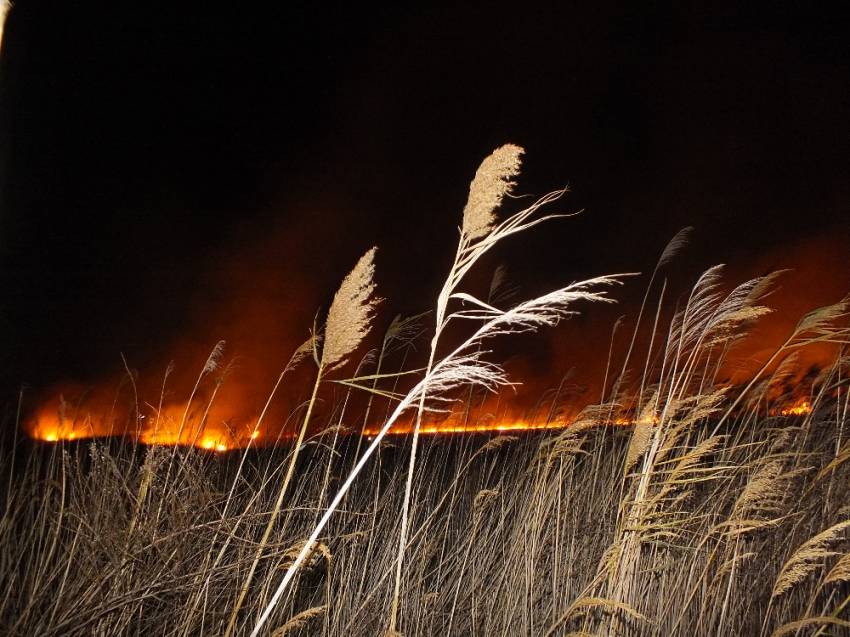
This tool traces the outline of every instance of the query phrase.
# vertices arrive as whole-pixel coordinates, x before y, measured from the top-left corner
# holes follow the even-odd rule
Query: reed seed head
[[[495,221],[494,211],[500,204],[504,196],[509,194],[516,183],[510,180],[519,173],[521,163],[520,158],[524,151],[521,147],[511,144],[507,144],[498,148],[481,163],[470,186],[468,201],[464,209],[462,232],[470,240],[479,239],[489,233]]]
[[[373,247],[363,255],[354,268],[345,278],[335,295],[329,311],[325,329],[325,343],[322,353],[321,363],[323,367],[337,367],[344,364],[348,355],[356,349],[368,331],[373,317],[373,311],[380,299],[374,296],[374,257],[377,248]]]

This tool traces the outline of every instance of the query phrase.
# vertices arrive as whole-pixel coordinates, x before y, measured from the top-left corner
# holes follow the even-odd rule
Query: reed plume
[[[238,599],[232,610],[224,636],[229,637],[234,631],[239,612],[245,599],[258,564],[267,545],[294,473],[298,456],[301,449],[324,374],[343,365],[347,356],[357,348],[369,329],[374,308],[378,301],[373,295],[375,289],[374,278],[374,246],[362,256],[352,270],[344,279],[335,295],[329,311],[324,333],[324,345],[320,358],[316,354],[319,338],[315,329],[310,340],[313,354],[318,366],[311,396],[276,500],[246,577],[243,582]],[[309,550],[315,545],[315,538],[311,538],[304,550]],[[303,358],[306,343],[295,353]]]
[[[381,300],[374,296],[375,284],[373,280],[375,270],[374,259],[377,248],[373,247],[362,256],[350,273],[346,276],[335,295],[329,310],[324,332],[324,345],[322,351],[321,366],[329,371],[345,364],[347,356],[356,349],[369,330],[372,321],[374,309]]]
[[[798,548],[785,563],[776,579],[771,596],[773,598],[783,595],[806,578],[810,574],[822,566],[823,560],[837,554],[830,547],[843,539],[843,531],[850,526],[850,520],[845,520],[828,528],[809,539]]]
[[[462,233],[471,241],[481,238],[490,233],[495,222],[495,211],[500,205],[504,197],[510,194],[516,183],[510,180],[519,173],[523,149],[513,144],[506,144],[496,149],[481,163],[470,185],[468,199],[463,212]]]

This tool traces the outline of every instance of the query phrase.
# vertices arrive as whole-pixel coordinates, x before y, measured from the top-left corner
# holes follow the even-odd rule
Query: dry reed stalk
[[[472,336],[434,364],[428,373],[403,397],[342,484],[308,539],[308,544],[316,540],[362,469],[402,413],[416,405],[423,405],[426,393],[439,404],[445,394],[471,382],[492,391],[509,384],[503,369],[497,365],[483,360],[481,350],[476,348],[484,340],[502,335],[530,332],[546,326],[554,326],[561,320],[576,313],[571,308],[576,301],[613,302],[605,294],[604,287],[621,283],[619,278],[608,276],[582,281],[520,304],[504,312],[494,310]],[[255,625],[251,635],[256,637],[307,556],[307,551],[302,551],[279,584]]]
[[[515,145],[507,144],[496,150],[481,163],[470,186],[468,199],[463,212],[463,221],[455,259],[448,276],[438,296],[435,317],[435,330],[431,342],[428,362],[425,370],[426,378],[433,368],[438,343],[446,322],[446,314],[449,301],[461,279],[486,248],[484,241],[494,233],[495,210],[514,185],[510,179],[518,173],[523,149]],[[422,416],[425,406],[426,392],[422,391],[415,420],[402,511],[401,527],[398,544],[398,554],[388,630],[396,631],[403,564],[403,556],[408,532],[410,499]]]
[[[348,355],[357,348],[369,329],[377,299],[373,297],[374,289],[374,257],[377,249],[373,247],[362,256],[352,270],[344,279],[335,295],[329,310],[324,332],[324,345],[319,359],[315,350],[317,338],[313,338],[313,351],[318,367],[312,392],[298,436],[293,447],[287,469],[276,500],[246,577],[240,589],[239,595],[230,615],[224,637],[228,637],[233,633],[239,612],[245,599],[258,564],[265,549],[282,506],[284,498],[294,473],[296,463],[310,420],[323,374],[344,364]],[[314,537],[308,544],[312,546],[315,541]]]

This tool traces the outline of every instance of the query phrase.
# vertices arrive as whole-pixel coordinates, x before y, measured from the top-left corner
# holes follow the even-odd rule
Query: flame
[[[145,413],[139,413],[134,427],[121,425],[112,416],[98,420],[88,412],[83,419],[67,417],[72,410],[60,395],[59,400],[44,404],[24,428],[31,438],[51,443],[117,435],[124,435],[146,445],[191,446],[204,450],[219,453],[261,444],[271,444],[292,437],[292,432],[277,433],[266,439],[255,418],[236,424],[225,416],[228,410],[227,404],[189,408],[185,404],[175,403],[163,406],[157,410],[148,404]],[[505,415],[500,418],[480,418],[467,421],[454,417],[423,423],[418,432],[423,435],[484,434],[490,433],[524,432],[565,429],[576,423],[576,416],[540,422]],[[808,400],[801,399],[770,412],[774,415],[786,417],[804,416],[812,412],[812,406]],[[622,427],[634,426],[639,421],[627,415],[618,415],[595,424]],[[411,434],[414,429],[413,421],[395,424],[388,433],[394,436]],[[363,428],[362,435],[370,439],[381,431],[381,422]],[[659,418],[657,414],[644,424],[659,424]]]
[[[562,429],[570,425],[565,422],[532,423],[522,420],[508,420],[493,422],[481,422],[461,424],[448,422],[426,424],[420,425],[419,434],[429,435],[465,433],[495,433],[515,431],[526,431],[556,429]],[[414,432],[414,425],[410,423],[396,426],[390,429],[389,433],[393,435],[405,435]],[[363,436],[373,437],[380,432],[381,427],[370,427],[363,430]]]
[[[57,442],[61,440],[74,440],[111,435],[112,432],[96,426],[91,419],[87,417],[82,422],[66,417],[67,407],[61,396],[58,401],[52,404],[43,405],[31,422],[26,432],[29,436],[35,439],[48,442]]]
[[[218,452],[224,452],[229,449],[228,445],[220,441],[217,441],[211,438],[205,437],[200,442],[200,447],[207,450],[214,450]]]
[[[465,433],[497,433],[564,429],[573,425],[576,421],[571,419],[545,422],[541,423],[530,422],[526,420],[505,418],[504,420],[469,423],[454,423],[449,420],[443,422],[420,425],[419,434],[426,435],[456,434]],[[392,435],[405,435],[413,433],[414,427],[412,423],[392,427],[388,433]],[[638,421],[634,418],[620,417],[610,420],[610,424],[617,426],[634,426]],[[364,428],[363,435],[373,437],[379,433],[380,427]],[[657,425],[660,419],[655,415],[651,421]],[[600,425],[605,424],[600,421]]]
[[[210,412],[199,426],[198,417],[181,404],[166,405],[158,412],[151,407],[149,413],[139,413],[137,427],[125,427],[108,418],[99,420],[88,413],[84,419],[71,418],[66,415],[72,410],[60,395],[58,400],[43,404],[25,426],[25,431],[31,438],[45,442],[71,441],[124,434],[146,445],[158,445],[169,446],[176,445],[191,446],[220,453],[247,446],[250,442],[260,440],[263,432],[254,424],[234,427]]]
[[[809,401],[805,400],[801,400],[791,406],[782,409],[778,412],[782,416],[802,416],[810,414],[812,410],[812,407]]]

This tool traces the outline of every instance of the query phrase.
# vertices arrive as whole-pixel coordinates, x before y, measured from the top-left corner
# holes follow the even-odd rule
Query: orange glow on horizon
[[[560,429],[567,427],[571,423],[565,422],[531,423],[521,420],[507,420],[496,422],[460,424],[448,422],[421,425],[419,431],[421,435],[455,434],[460,433],[498,433],[516,431],[526,431]],[[404,435],[413,433],[415,426],[411,423],[392,427],[388,433],[392,435]],[[363,429],[363,436],[373,437],[380,432],[380,427]]]
[[[243,428],[245,435],[237,436],[223,421],[218,427],[209,422],[200,428],[189,424],[181,424],[184,407],[174,406],[163,410],[158,419],[152,419],[149,427],[142,427],[138,433],[129,436],[146,445],[171,446],[175,445],[192,446],[205,450],[223,452],[256,444],[263,436],[260,430]],[[419,431],[421,435],[481,434],[565,429],[574,423],[573,419],[544,422],[535,422],[506,416],[498,420],[489,419],[466,423],[460,423],[450,418],[440,422],[429,422],[421,425]],[[94,434],[68,426],[60,426],[58,416],[42,412],[26,430],[30,437],[47,442],[102,437],[104,434]],[[413,422],[400,422],[393,426],[387,434],[394,436],[413,434],[414,427]],[[629,426],[634,424],[634,419],[619,417],[609,423],[616,426]],[[371,438],[380,432],[380,425],[362,429],[362,435]],[[291,432],[276,437],[278,441],[292,437]]]
[[[31,438],[50,443],[124,435],[145,445],[192,446],[203,450],[221,453],[250,446],[269,445],[293,437],[292,432],[284,432],[279,435],[266,437],[269,433],[259,430],[255,419],[239,426],[220,417],[223,409],[209,410],[200,414],[187,410],[185,405],[175,404],[163,406],[159,412],[138,415],[138,428],[135,433],[115,424],[110,426],[87,415],[84,419],[69,419],[64,415],[70,410],[61,398],[57,401],[45,404],[25,426],[25,431]],[[418,431],[421,435],[491,434],[566,429],[576,422],[573,418],[537,422],[506,415],[498,419],[486,418],[464,423],[450,417],[444,420],[423,423]],[[803,416],[812,412],[809,400],[801,399],[770,412],[776,416],[788,417]],[[414,432],[413,420],[395,424],[387,434],[392,436],[408,435]],[[637,422],[629,416],[613,416],[610,421],[601,420],[596,425],[633,426]],[[365,427],[361,435],[371,439],[380,433],[381,425]],[[656,424],[660,421],[656,415],[652,420]],[[348,431],[356,436],[356,427]]]
[[[85,419],[69,419],[65,414],[70,411],[60,396],[59,400],[46,402],[24,426],[25,433],[31,438],[45,442],[71,441],[125,435],[145,445],[172,446],[176,445],[191,446],[220,453],[243,447],[261,437],[261,431],[256,429],[256,424],[246,427],[233,428],[228,423],[209,414],[201,427],[195,422],[199,419],[193,414],[188,413],[184,405],[177,404],[163,407],[159,413],[139,415],[138,426],[134,432],[131,428],[114,423],[110,426],[88,415]]]

